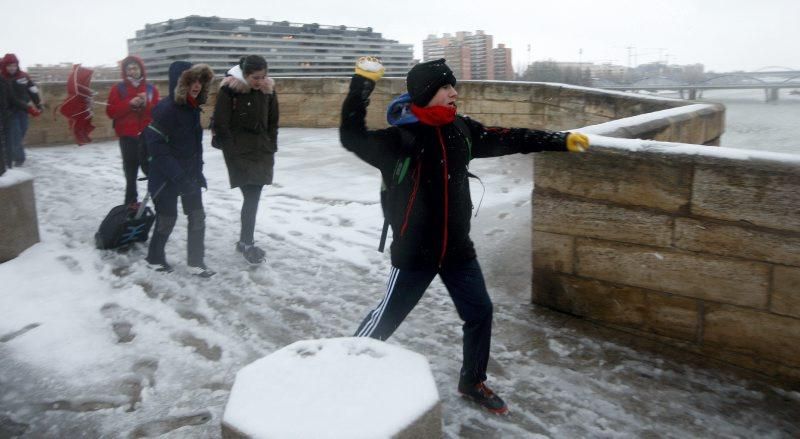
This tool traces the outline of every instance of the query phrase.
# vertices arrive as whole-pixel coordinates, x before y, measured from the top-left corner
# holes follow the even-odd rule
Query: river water
[[[726,108],[726,128],[721,140],[721,146],[735,148],[765,150],[776,152],[800,154],[800,135],[798,135],[798,126],[800,122],[800,95],[791,95],[788,90],[781,90],[778,102],[765,102],[764,92],[760,90],[712,90],[703,93],[702,101],[722,103]]]

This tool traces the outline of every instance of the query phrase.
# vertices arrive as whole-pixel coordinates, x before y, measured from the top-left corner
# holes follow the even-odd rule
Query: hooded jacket
[[[200,106],[206,101],[214,73],[209,66],[204,64],[193,65],[184,61],[176,61],[169,66],[169,83],[170,91],[169,98],[160,100],[152,112],[152,123],[144,132],[150,166],[148,177],[148,188],[153,194],[166,182],[165,191],[175,191],[182,195],[196,191],[207,185],[203,175],[202,142],[203,131],[200,121]],[[201,81],[202,87],[194,106],[189,96],[190,85],[197,80]]]
[[[278,101],[272,78],[267,78],[266,88],[261,90],[251,88],[247,83],[239,66],[235,66],[228,71],[228,75],[222,80],[214,111],[214,124],[215,138],[223,152],[228,171],[231,188],[247,185],[271,185],[273,178],[274,154],[278,148],[277,142],[279,115]]]
[[[135,56],[128,56],[120,62],[122,82],[112,87],[109,93],[106,110],[106,114],[114,121],[113,125],[116,133],[120,137],[137,137],[151,121],[151,113],[159,99],[159,94],[155,86],[151,88],[152,94],[148,97],[145,67],[142,60]],[[137,63],[141,69],[142,77],[136,86],[126,75],[125,66],[133,62]],[[144,107],[136,108],[131,106],[131,101],[140,93],[144,93],[146,101]],[[124,89],[124,93],[120,94],[120,88]]]
[[[32,102],[37,108],[41,108],[41,100],[38,88],[34,82],[26,72],[22,71],[19,65],[19,61],[15,54],[9,53],[5,55],[0,63],[0,74],[4,79],[8,81],[11,91],[12,106],[15,110],[27,112],[28,103]],[[13,75],[8,72],[7,66],[11,64],[17,64],[17,70]]]
[[[513,128],[485,127],[477,121],[458,115],[469,132],[464,134],[453,122],[437,127],[406,119],[402,129],[396,126],[379,130],[367,130],[365,120],[369,96],[374,87],[375,82],[355,74],[351,81],[349,92],[343,104],[339,138],[343,146],[371,165],[380,170],[385,186],[394,185],[383,201],[384,212],[392,228],[391,260],[395,267],[408,270],[437,269],[445,265],[475,258],[474,246],[469,236],[472,205],[470,196],[467,165],[471,159],[550,150],[566,151],[566,133]],[[410,145],[405,141],[400,129],[407,130],[413,140]],[[403,111],[393,108],[389,113],[403,115]]]

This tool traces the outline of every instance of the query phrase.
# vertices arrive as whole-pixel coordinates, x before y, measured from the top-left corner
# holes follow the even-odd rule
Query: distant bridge
[[[688,99],[693,100],[697,99],[698,91],[718,89],[761,89],[765,90],[765,97],[766,101],[777,101],[779,96],[779,89],[800,89],[800,81],[795,81],[791,82],[750,84],[702,84],[644,85],[612,86],[603,86],[600,88],[611,90],[636,91],[678,91],[683,99],[688,92]]]
[[[722,89],[764,89],[766,102],[778,100],[780,89],[800,89],[800,71],[781,67],[770,67],[768,71],[740,72],[726,73],[694,83],[683,83],[664,77],[649,77],[630,84],[597,84],[599,88],[612,90],[635,91],[678,91],[683,99],[688,93],[688,99],[693,100],[698,97],[698,90],[701,95],[703,90]]]

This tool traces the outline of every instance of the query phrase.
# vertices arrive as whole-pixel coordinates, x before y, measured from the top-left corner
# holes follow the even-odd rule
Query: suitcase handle
[[[150,196],[150,192],[148,191],[138,209],[134,218],[138,220],[144,213],[145,210],[148,203],[151,198]],[[164,188],[167,184],[165,181],[152,197],[154,200]]]

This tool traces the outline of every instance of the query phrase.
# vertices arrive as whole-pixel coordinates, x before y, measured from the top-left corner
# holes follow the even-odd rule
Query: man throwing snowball
[[[365,119],[369,97],[385,70],[378,59],[365,57],[358,60],[342,110],[340,140],[344,147],[366,162],[380,170],[386,190],[382,197],[383,208],[392,230],[391,258],[392,266],[385,296],[361,323],[355,335],[387,340],[415,306],[436,275],[440,276],[463,322],[463,358],[458,387],[460,393],[494,413],[507,414],[507,404],[485,384],[491,337],[493,308],[469,233],[472,204],[470,197],[467,165],[471,159],[543,151],[584,152],[590,145],[584,134],[513,128],[486,127],[476,121],[456,113],[456,78],[443,59],[418,64],[409,71],[406,78],[408,92],[390,104],[388,115],[392,127],[379,130],[367,130]]]

